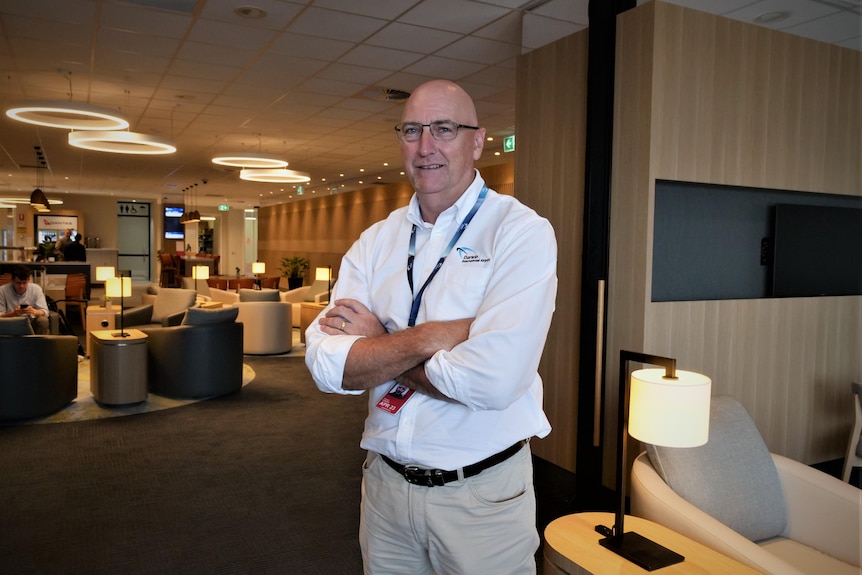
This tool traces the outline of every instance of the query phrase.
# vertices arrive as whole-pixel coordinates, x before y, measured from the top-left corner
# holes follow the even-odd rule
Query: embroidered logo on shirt
[[[467,247],[457,247],[456,249],[462,263],[485,263],[490,261],[490,257],[484,257],[479,255],[476,251],[471,248]]]

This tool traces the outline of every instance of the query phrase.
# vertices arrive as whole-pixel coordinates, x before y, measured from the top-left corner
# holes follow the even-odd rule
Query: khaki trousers
[[[531,453],[527,443],[520,451],[505,461],[473,477],[437,487],[411,485],[376,454],[370,451],[363,467],[360,538],[365,575],[481,575],[536,574],[535,553],[539,544],[536,522],[536,510]]]

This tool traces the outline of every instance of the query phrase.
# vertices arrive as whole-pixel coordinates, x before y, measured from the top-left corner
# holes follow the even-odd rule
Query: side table
[[[127,337],[119,337],[117,330],[96,330],[90,332],[89,339],[91,354],[90,374],[91,380],[90,387],[95,400],[101,404],[110,405],[125,405],[139,403],[147,399],[148,392],[147,379],[147,335],[140,330],[130,329],[125,331]]]
[[[87,357],[91,352],[90,337],[90,332],[97,330],[110,330],[115,328],[115,316],[120,310],[120,306],[111,306],[106,307],[102,306],[88,306],[86,309],[86,337],[85,335]]]
[[[311,324],[319,314],[328,304],[306,302],[301,304],[300,313],[300,341],[305,344],[305,331]]]
[[[544,575],[600,575],[607,574],[622,575],[626,574],[643,575],[647,571],[600,545],[598,541],[604,537],[595,531],[595,525],[612,526],[615,518],[613,513],[587,512],[563,516],[551,522],[545,530],[544,559]],[[626,532],[633,531],[684,556],[684,562],[662,568],[656,572],[665,575],[683,574],[756,575],[760,572],[661,525],[642,518],[626,515],[624,522]]]

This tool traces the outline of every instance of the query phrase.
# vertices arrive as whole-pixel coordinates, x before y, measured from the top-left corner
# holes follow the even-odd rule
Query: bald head
[[[412,120],[411,115],[421,111],[427,112],[432,110],[441,115],[435,119],[449,119],[465,124],[474,125],[478,124],[477,114],[473,100],[462,88],[453,82],[446,80],[432,80],[421,85],[414,90],[405,105],[402,115],[402,121]]]

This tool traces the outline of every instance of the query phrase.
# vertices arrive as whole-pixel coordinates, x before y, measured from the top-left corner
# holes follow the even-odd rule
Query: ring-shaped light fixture
[[[47,101],[31,101],[5,111],[7,116],[18,121],[42,126],[76,130],[123,130],[129,127],[129,122],[108,109],[82,103]]]
[[[248,181],[274,183],[305,183],[310,181],[310,173],[281,168],[279,169],[255,169],[247,168],[240,171],[240,179]]]
[[[245,168],[264,169],[285,168],[288,166],[288,162],[280,158],[270,155],[238,152],[236,153],[225,153],[212,158],[212,163],[225,166]]]
[[[176,147],[164,138],[140,133],[123,131],[84,131],[80,132],[70,132],[68,136],[69,144],[75,147],[104,152],[129,154],[148,155],[168,154],[176,152]]]

